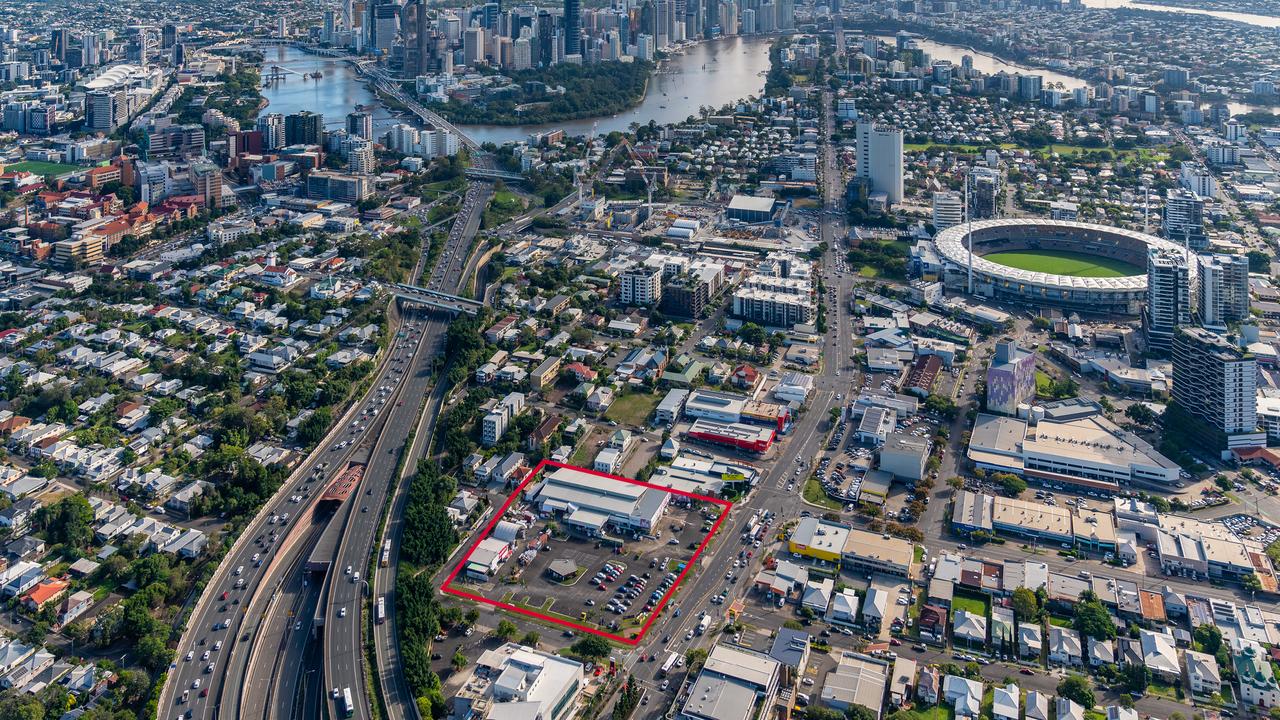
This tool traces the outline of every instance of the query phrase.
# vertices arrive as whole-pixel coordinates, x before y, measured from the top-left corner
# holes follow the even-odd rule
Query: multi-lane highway
[[[382,360],[368,393],[349,409],[249,524],[219,566],[192,611],[160,699],[160,716],[190,714],[194,718],[280,716],[278,708],[297,708],[292,717],[313,717],[298,691],[322,678],[318,673],[303,673],[311,615],[320,599],[317,585],[306,578],[303,565],[321,530],[331,521],[365,528],[370,536],[376,523],[372,508],[353,523],[346,518],[360,498],[353,497],[333,518],[315,513],[316,504],[328,483],[350,462],[367,462],[375,472],[384,471],[383,491],[409,429],[415,424],[428,379],[426,371],[442,337],[443,324],[436,319],[429,332],[415,332],[413,350],[391,349]],[[470,239],[454,230],[432,278],[450,277],[442,270],[464,264]],[[460,225],[474,232],[483,203],[479,209],[464,207],[469,222]],[[393,305],[390,326],[394,333],[401,327],[401,312]],[[388,455],[387,462],[370,463],[379,451]],[[357,642],[354,651],[356,665],[362,653]],[[421,327],[429,313],[413,321]],[[366,493],[371,484],[365,481],[359,490]],[[361,616],[356,605],[354,623]]]
[[[272,582],[290,564],[293,549],[308,537],[318,521],[312,514],[325,486],[363,445],[358,440],[335,452],[328,449],[351,436],[351,422],[396,369],[389,356],[382,359],[372,388],[360,402],[353,404],[311,454],[298,467],[247,526],[217,568],[190,615],[160,699],[161,715],[191,711],[193,718],[218,717],[226,667],[249,651],[253,637],[250,627],[256,623],[262,603],[276,590]],[[389,414],[385,409],[367,421],[367,429],[358,435],[367,438],[379,432],[383,421]],[[401,318],[393,309],[391,327],[398,328]]]
[[[360,507],[357,513],[354,504],[329,572],[327,597],[324,601],[324,678],[331,702],[343,702],[333,695],[349,688],[358,717],[371,717],[366,680],[363,636],[366,623],[373,622],[362,611],[370,597],[369,572],[380,517],[388,495],[396,485],[393,481],[398,460],[411,432],[418,423],[418,414],[432,380],[429,370],[432,360],[442,346],[448,321],[438,316],[428,322],[410,374],[402,391],[405,405],[413,404],[414,412],[398,414],[388,425],[367,467],[359,495],[353,499]],[[427,289],[457,294],[461,286],[472,240],[478,231],[482,213],[493,192],[492,184],[476,182],[471,184],[442,254],[425,283]],[[404,466],[412,467],[415,459],[410,456]],[[386,600],[387,605],[394,607],[394,596]],[[385,591],[389,585],[384,580],[381,589]],[[412,698],[404,697],[403,701],[412,704]]]

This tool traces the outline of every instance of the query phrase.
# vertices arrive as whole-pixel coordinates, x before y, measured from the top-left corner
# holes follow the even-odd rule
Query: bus
[[[385,620],[386,616],[385,609],[385,596],[380,596],[377,601],[376,607],[375,622],[377,624],[382,624]]]
[[[350,718],[354,716],[354,706],[350,688],[348,687],[343,689],[342,694],[342,707],[343,717]]]
[[[386,567],[389,565],[389,561],[391,548],[391,538],[384,539],[381,555],[380,562],[381,567]]]
[[[665,676],[675,667],[677,660],[677,653],[671,652],[660,668],[660,675]]]

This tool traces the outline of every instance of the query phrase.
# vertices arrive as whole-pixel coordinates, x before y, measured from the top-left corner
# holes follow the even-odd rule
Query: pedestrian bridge
[[[472,315],[477,315],[483,306],[480,302],[470,298],[465,298],[407,284],[397,283],[389,286],[396,297],[402,300],[432,307],[454,313],[466,313]]]

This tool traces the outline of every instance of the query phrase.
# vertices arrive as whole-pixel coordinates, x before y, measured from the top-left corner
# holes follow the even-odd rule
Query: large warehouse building
[[[525,495],[538,506],[539,511],[560,516],[565,525],[589,536],[601,536],[609,526],[619,532],[638,535],[648,533],[658,524],[671,496],[669,492],[570,468],[561,467],[546,472],[540,482],[530,486]]]

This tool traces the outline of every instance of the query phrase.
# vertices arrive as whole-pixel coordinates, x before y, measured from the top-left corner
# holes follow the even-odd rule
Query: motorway
[[[319,521],[312,513],[327,483],[365,446],[355,442],[340,452],[319,451],[309,454],[247,526],[218,567],[195,606],[181,638],[160,699],[161,716],[190,710],[193,718],[217,718],[227,666],[249,651],[261,609],[276,590],[269,582],[278,574],[277,569],[288,565],[297,546],[304,540]],[[385,355],[369,392],[344,413],[317,448],[329,448],[349,433],[351,421],[396,368]],[[365,438],[372,437],[390,414],[384,410],[371,420]],[[275,523],[275,515],[288,512],[291,519],[285,523]],[[391,328],[398,328],[401,317],[393,310]],[[289,503],[289,497],[303,495],[302,503]],[[208,660],[201,658],[206,650],[210,653]],[[192,660],[185,660],[187,653],[193,653]],[[245,581],[236,589],[236,580]],[[186,691],[186,702],[179,703]]]
[[[411,405],[412,412],[397,413],[381,436],[366,470],[359,497],[360,512],[352,510],[329,573],[327,598],[324,602],[324,687],[331,689],[350,688],[358,717],[372,717],[365,676],[363,630],[370,618],[361,611],[369,592],[368,578],[356,581],[356,575],[369,569],[379,522],[390,491],[395,487],[393,476],[403,447],[418,424],[420,409],[433,379],[429,368],[443,344],[448,321],[437,314],[428,322],[401,393],[407,410]],[[493,184],[473,181],[469,187],[460,212],[441,256],[425,284],[426,289],[457,293],[463,280],[472,239],[476,236],[483,211],[493,193]],[[405,467],[413,468],[414,457],[407,457]],[[385,580],[380,589],[384,590],[389,586]],[[386,601],[394,606],[394,596]]]
[[[282,633],[292,624],[291,617],[310,617],[311,613],[299,611],[318,602],[316,585],[305,579],[302,565],[329,517],[315,515],[316,502],[329,481],[350,461],[366,461],[373,443],[384,449],[384,428],[403,437],[417,418],[418,401],[399,406],[397,399],[382,405],[365,423],[362,439],[339,451],[325,450],[351,434],[351,422],[363,407],[371,405],[378,389],[402,371],[386,354],[368,393],[352,406],[253,519],[216,570],[188,620],[160,700],[160,716],[190,712],[192,718],[240,717],[263,711],[266,717],[281,717],[267,704],[270,699],[294,707],[300,683],[301,658],[307,651],[306,632],[295,633],[298,641],[282,642]],[[443,257],[465,256],[465,245],[451,238]],[[422,333],[415,352],[429,346],[424,365],[428,367],[436,346]],[[268,651],[274,661],[279,657],[272,672],[262,672],[260,651]],[[392,333],[400,327],[401,317],[394,303],[390,312]],[[290,523],[274,523],[271,516],[288,512]],[[315,716],[299,704],[297,717]],[[291,503],[288,499],[301,494],[301,503]],[[284,664],[283,658],[299,659],[297,663]],[[391,397],[406,395],[401,387]],[[429,209],[425,206],[413,214],[422,215]],[[214,629],[225,621],[229,627]]]

